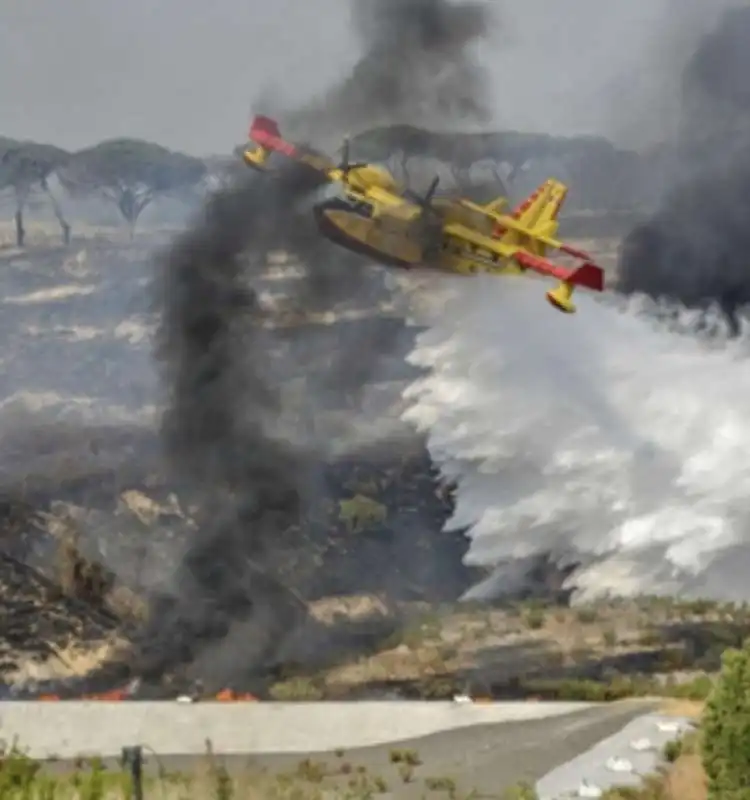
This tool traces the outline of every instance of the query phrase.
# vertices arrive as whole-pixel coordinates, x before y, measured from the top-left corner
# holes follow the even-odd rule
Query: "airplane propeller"
[[[344,138],[342,146],[342,153],[341,162],[339,167],[344,173],[348,172],[349,168],[350,152],[350,140],[348,136]]]
[[[435,213],[435,209],[432,205],[432,201],[438,187],[440,180],[439,176],[436,176],[431,183],[425,194],[421,196],[415,192],[410,190],[408,193],[409,198],[419,206],[424,211],[430,213]]]
[[[439,185],[440,180],[439,176],[435,176],[422,200],[423,207],[432,209],[431,204],[437,189]]]
[[[342,172],[344,180],[346,181],[350,172],[355,169],[367,165],[366,162],[356,162],[352,163],[350,160],[350,140],[348,136],[343,139],[341,160],[337,168]]]

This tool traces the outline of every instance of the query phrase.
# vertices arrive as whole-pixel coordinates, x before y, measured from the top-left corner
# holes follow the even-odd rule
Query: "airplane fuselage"
[[[432,234],[426,233],[417,220],[395,220],[386,215],[379,218],[373,218],[372,207],[366,203],[355,204],[350,201],[336,198],[320,203],[314,209],[315,218],[320,233],[334,243],[383,265],[405,269],[418,268],[463,275],[473,275],[483,272],[495,274],[519,274],[523,272],[511,260],[470,249],[465,242],[441,234],[443,219],[439,220]]]
[[[406,269],[412,268],[423,264],[423,248],[416,238],[409,235],[409,226],[403,225],[395,226],[389,230],[387,225],[380,224],[372,218],[367,206],[353,207],[350,202],[335,199],[318,204],[314,210],[315,220],[320,233],[334,243],[384,265]]]

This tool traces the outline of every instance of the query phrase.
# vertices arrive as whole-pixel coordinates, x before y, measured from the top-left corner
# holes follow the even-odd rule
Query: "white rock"
[[[663,720],[656,723],[658,730],[662,732],[676,733],[680,733],[683,729],[683,724],[679,721]]]
[[[606,761],[605,765],[608,770],[621,773],[631,773],[635,770],[632,762],[625,758],[612,757]]]
[[[584,780],[579,787],[576,795],[581,798],[599,798],[603,796],[603,790],[594,784],[591,784]]]
[[[655,749],[653,742],[646,737],[640,739],[632,741],[630,744],[630,748],[638,752],[643,752]]]

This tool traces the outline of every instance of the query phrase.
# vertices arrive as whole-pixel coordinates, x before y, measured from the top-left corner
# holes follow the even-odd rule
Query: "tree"
[[[108,140],[74,154],[63,166],[58,175],[63,186],[73,195],[97,195],[115,204],[130,229],[130,235],[134,235],[136,223],[144,209],[158,197],[185,191],[193,188],[203,177],[206,171],[206,164],[197,158],[169,150],[157,144],[137,139]]]
[[[214,155],[204,158],[206,171],[201,182],[205,191],[212,192],[230,185],[238,178],[247,173],[249,169],[242,159],[242,154],[248,145],[239,145],[233,149],[232,155]]]
[[[24,246],[25,234],[23,215],[26,205],[33,188],[37,186],[45,192],[51,201],[55,215],[61,227],[64,243],[69,243],[71,229],[64,216],[57,200],[50,190],[48,182],[49,177],[69,156],[67,152],[52,145],[18,141],[10,139],[0,139],[0,189],[10,188],[14,191],[16,209],[15,214],[16,242],[19,247]]]
[[[357,160],[387,162],[395,159],[400,169],[401,175],[406,183],[410,184],[410,179],[408,162],[412,157],[429,155],[431,133],[422,129],[408,125],[393,125],[371,129],[362,133],[352,139],[351,146],[353,157]]]
[[[730,649],[724,652],[719,680],[707,702],[701,726],[703,763],[708,782],[710,800],[750,800],[750,643],[746,643],[742,649]]]
[[[571,178],[573,204],[586,208],[619,208],[632,206],[638,194],[643,169],[639,154],[617,149],[603,136],[579,136],[565,137],[539,133],[512,131],[456,132],[435,132],[405,125],[395,125],[366,131],[353,138],[352,151],[357,159],[396,163],[408,185],[410,181],[409,160],[417,156],[435,159],[449,168],[456,188],[462,192],[472,192],[477,189],[476,168],[481,162],[485,173],[491,172],[491,177],[479,187],[492,193],[506,195],[520,172],[535,162],[551,162],[559,179]]]

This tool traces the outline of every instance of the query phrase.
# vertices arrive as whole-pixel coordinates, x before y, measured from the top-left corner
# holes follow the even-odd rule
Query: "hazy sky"
[[[22,0],[0,0],[0,135],[49,141],[73,149],[113,136],[139,136],[199,154],[226,151],[244,138],[253,99],[272,83],[291,102],[324,88],[356,60],[358,43],[348,37],[348,0]],[[629,143],[665,135],[675,119],[674,90],[681,66],[700,33],[730,1],[721,0],[495,0],[501,25],[493,43],[482,48],[482,59],[492,73],[497,123],[510,128],[544,130],[557,133],[602,132]]]

